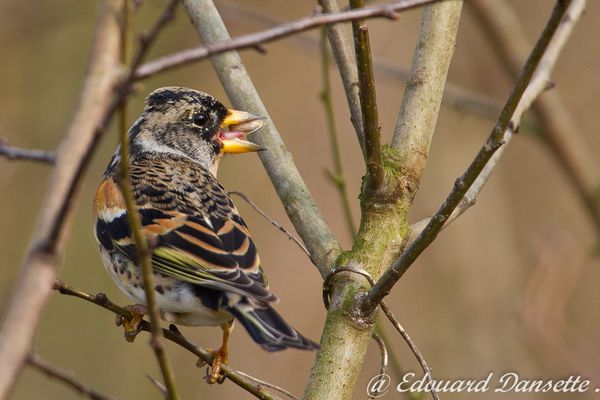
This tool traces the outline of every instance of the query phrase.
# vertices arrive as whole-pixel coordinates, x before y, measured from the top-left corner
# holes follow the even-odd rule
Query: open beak
[[[222,151],[225,153],[240,153],[260,151],[265,149],[258,145],[246,140],[247,135],[256,131],[264,126],[264,117],[260,117],[247,112],[228,109],[228,113],[221,125],[221,129],[219,133],[219,139],[222,144]]]

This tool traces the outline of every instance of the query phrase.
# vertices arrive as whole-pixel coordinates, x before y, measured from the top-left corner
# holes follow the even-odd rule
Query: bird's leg
[[[233,326],[234,320],[232,320],[220,326],[223,331],[223,336],[222,343],[221,347],[217,350],[211,352],[213,360],[211,368],[211,372],[208,378],[208,383],[211,384],[218,383],[222,383],[224,379],[220,372],[221,365],[228,363],[228,340]]]
[[[123,326],[124,330],[124,335],[125,339],[129,342],[133,342],[138,333],[141,331],[141,324],[143,320],[144,315],[150,314],[146,305],[136,304],[123,306],[123,308],[128,311],[132,314],[132,318],[128,319],[120,315],[116,315],[116,326]]]

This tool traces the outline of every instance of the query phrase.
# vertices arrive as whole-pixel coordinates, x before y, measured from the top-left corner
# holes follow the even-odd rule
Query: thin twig
[[[292,223],[311,255],[311,260],[318,268],[324,277],[341,251],[341,247],[317,207],[311,194],[276,128],[258,94],[237,52],[229,52],[211,57],[211,61],[234,107],[248,111],[267,118],[264,128],[252,138],[258,143],[269,150],[259,153],[262,162]],[[229,40],[229,34],[212,0],[183,0],[189,15],[204,43],[210,46],[215,43]]]
[[[485,143],[463,175],[457,179],[452,190],[440,208],[414,242],[406,250],[385,272],[373,288],[358,302],[357,311],[370,315],[404,273],[416,259],[435,239],[447,220],[469,189],[477,179],[494,153],[504,144],[506,130],[511,131],[513,127],[511,122],[527,88],[567,9],[572,0],[559,0],[556,4],[545,28],[525,64],[494,128]]]
[[[65,246],[81,179],[98,137],[98,128],[102,123],[106,109],[110,103],[111,93],[118,77],[119,28],[117,18],[121,2],[117,0],[105,0],[96,28],[87,72],[73,119],[57,152],[56,166],[40,209],[40,214],[21,269],[19,278],[12,295],[0,333],[0,363],[2,370],[0,377],[0,400],[9,398],[26,358],[30,352],[33,339],[41,315],[51,291],[51,287]]]
[[[260,379],[250,375],[241,371],[237,371],[238,374],[251,380],[262,386],[267,387],[287,396],[292,399],[299,400],[299,398],[287,390],[281,387]]]
[[[433,381],[432,372],[428,364],[420,351],[414,342],[392,312],[384,301],[379,304],[382,310],[388,319],[400,334],[404,340],[408,345],[410,349],[415,356],[419,363],[428,381],[432,383],[430,392],[432,396],[435,400],[439,400],[439,396],[434,387]]]
[[[131,319],[133,316],[130,311],[121,307],[110,301],[106,295],[102,293],[92,295],[60,281],[55,281],[53,288],[61,294],[76,297],[97,305],[127,319]],[[226,377],[233,382],[258,398],[264,400],[269,400],[276,399],[270,393],[266,392],[258,385],[241,375],[235,370],[225,363],[221,366],[221,370]],[[212,364],[212,356],[209,351],[191,342],[178,331],[170,329],[162,329],[162,333],[166,339],[174,343],[187,350],[208,364]],[[140,326],[140,329],[147,332],[151,332],[151,328],[149,323],[143,320]]]
[[[84,396],[92,400],[116,400],[116,398],[106,395],[90,387],[86,384],[76,379],[72,373],[61,369],[43,359],[37,353],[31,353],[27,359],[27,363],[49,377],[57,380]]]
[[[141,222],[133,192],[129,172],[130,165],[129,158],[129,144],[127,114],[127,102],[125,98],[120,107],[120,166],[118,183],[121,190],[126,207],[128,224],[133,234],[137,254],[137,258],[141,272],[146,302],[149,312],[151,332],[150,346],[153,350],[157,359],[167,390],[167,399],[172,400],[178,400],[179,396],[176,389],[174,375],[168,358],[162,342],[163,337],[160,322],[160,313],[156,298],[152,262],[152,250],[148,247],[148,242],[141,229]],[[122,35],[122,54],[124,65],[128,66],[130,57],[129,40],[131,35],[130,16],[131,9],[130,2],[126,0],[124,4]],[[146,45],[143,39],[135,62],[139,63],[148,49]],[[137,65],[133,65],[130,70],[134,71]],[[171,3],[171,7],[175,7],[175,4]],[[160,29],[159,28],[155,30],[156,34]]]
[[[356,228],[348,195],[345,175],[343,171],[343,167],[334,114],[333,101],[331,95],[331,85],[329,72],[330,64],[330,58],[326,38],[326,30],[321,30],[321,55],[322,77],[323,84],[320,97],[325,110],[332,154],[334,163],[334,172],[326,170],[328,177],[337,189],[341,202],[347,228],[349,234],[352,239],[356,239]]]
[[[10,160],[27,160],[51,164],[54,164],[56,160],[56,156],[54,152],[32,149],[28,149],[8,146],[8,141],[4,138],[0,138],[0,155]]]
[[[574,25],[580,18],[584,8],[580,0],[575,0],[570,6],[554,35],[542,59],[515,112],[511,121],[516,129],[523,124],[524,114],[532,105],[552,94],[547,92],[543,98],[539,96],[548,90],[555,90],[548,85],[554,67],[563,48],[571,34]],[[458,205],[444,224],[443,228],[447,227],[469,208],[476,203],[476,199],[506,148],[513,136],[509,130],[505,135],[504,145],[496,151]],[[408,244],[410,245],[424,229],[430,221],[430,217],[412,225]],[[513,37],[511,42],[517,39]]]
[[[158,59],[143,65],[136,73],[136,79],[144,79],[157,73],[232,50],[238,50],[250,48],[255,49],[258,45],[262,45],[268,42],[325,25],[351,21],[357,19],[378,18],[397,19],[397,12],[412,9],[438,0],[398,0],[398,1],[335,14],[315,14],[259,32],[238,37],[234,39],[225,39],[205,45],[206,46],[181,51]]]
[[[535,101],[532,109],[541,127],[538,136],[549,149],[564,172],[587,212],[599,236],[600,234],[600,170],[595,156],[585,142],[582,133],[577,126],[577,122],[565,105],[559,90],[555,88]],[[479,0],[472,3],[472,7],[494,46],[505,69],[513,76],[518,73],[519,63],[525,56],[529,46],[527,37],[516,13],[506,1],[483,1]],[[574,26],[584,12],[586,4],[586,0],[574,0],[564,18],[554,51],[559,54]],[[551,70],[558,56],[550,51],[547,58],[551,65],[545,70]],[[546,67],[546,61],[542,61],[542,66]]]
[[[241,192],[237,191],[229,191],[228,193],[231,195],[236,195],[242,198],[262,216],[274,226],[300,247],[300,248],[310,259],[310,253],[299,239],[295,237],[292,233],[287,230],[279,223],[273,219],[265,212],[245,194]]]
[[[376,90],[372,64],[370,42],[368,28],[364,19],[357,19],[352,21],[353,34],[357,68],[358,73],[359,95],[362,114],[362,122],[365,144],[367,176],[367,185],[372,194],[377,192],[383,184],[384,174],[380,138],[381,140],[376,94]],[[350,0],[351,7],[354,9],[364,9],[365,0]]]
[[[146,374],[146,376],[150,381],[163,395],[166,399],[168,399],[168,395],[166,387],[162,383],[152,376],[148,374]]]
[[[387,369],[389,361],[388,349],[384,341],[381,336],[374,332],[372,336],[374,340],[378,346],[380,350],[381,358],[380,373],[381,375],[385,375],[387,373]]]

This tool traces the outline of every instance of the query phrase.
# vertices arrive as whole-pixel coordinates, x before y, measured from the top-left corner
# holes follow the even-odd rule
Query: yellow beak
[[[240,153],[260,151],[265,149],[258,145],[249,141],[245,140],[247,135],[256,131],[264,126],[264,117],[260,117],[247,112],[229,109],[227,115],[221,125],[221,131],[219,135],[222,145],[222,151],[225,153]]]

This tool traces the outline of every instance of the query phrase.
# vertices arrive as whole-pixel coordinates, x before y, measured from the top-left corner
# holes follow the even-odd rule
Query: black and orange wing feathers
[[[261,302],[271,302],[277,298],[270,292],[260,264],[260,259],[249,231],[226,192],[209,172],[197,163],[182,157],[135,158],[131,163],[131,181],[142,224],[142,230],[153,250],[152,264],[154,271],[192,284],[251,297]],[[97,192],[95,205],[96,227],[96,236],[103,247],[116,249],[132,260],[136,261],[136,251],[126,217],[126,211],[119,189],[109,174]]]

